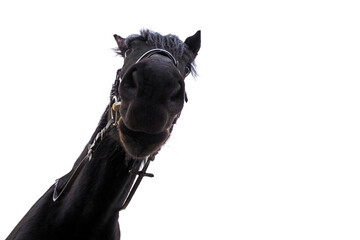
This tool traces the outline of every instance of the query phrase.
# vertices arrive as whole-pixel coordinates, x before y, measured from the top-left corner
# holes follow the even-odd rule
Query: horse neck
[[[122,206],[128,194],[135,179],[135,175],[129,173],[129,169],[139,169],[142,162],[129,159],[119,141],[116,126],[109,129],[93,154],[91,160],[86,163],[72,186],[70,186],[68,191],[59,202],[63,205],[64,218],[74,219],[74,218],[86,220],[103,219],[103,221],[116,217]],[[106,110],[97,128],[90,141],[90,143],[94,140],[96,135],[107,123],[108,115]],[[72,171],[76,170],[76,166],[85,158],[87,151],[86,147],[82,154],[76,162]],[[66,175],[62,181],[63,186],[66,179]]]
[[[129,173],[129,169],[136,170],[140,169],[141,161],[135,161],[128,158],[119,141],[118,135],[116,127],[110,127],[98,147],[93,153],[91,160],[87,162],[69,186],[65,188],[63,194],[54,202],[52,197],[55,189],[55,184],[39,199],[14,229],[7,239],[37,239],[41,240],[50,239],[120,239],[113,236],[119,236],[118,215],[126,199],[135,179],[135,175]],[[87,154],[87,146],[83,152],[75,163],[73,169],[66,175],[59,179],[57,186],[59,191],[61,191],[79,165]],[[108,115],[106,111],[89,143],[91,144],[98,132],[107,124]]]

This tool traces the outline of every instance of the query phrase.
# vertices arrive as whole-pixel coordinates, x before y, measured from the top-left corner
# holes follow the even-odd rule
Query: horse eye
[[[131,49],[130,48],[126,50],[124,54],[125,58],[129,56],[128,55],[131,53]]]
[[[188,76],[190,72],[190,68],[188,67],[186,67],[185,70],[185,76]]]

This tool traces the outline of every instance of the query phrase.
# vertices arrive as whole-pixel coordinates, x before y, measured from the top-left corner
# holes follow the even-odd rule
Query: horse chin
[[[169,130],[167,129],[162,132],[155,134],[149,134],[147,133],[134,131],[128,128],[122,120],[120,120],[118,130],[121,142],[127,154],[131,157],[135,159],[144,159],[160,150],[161,146],[165,143],[168,138],[170,134]]]

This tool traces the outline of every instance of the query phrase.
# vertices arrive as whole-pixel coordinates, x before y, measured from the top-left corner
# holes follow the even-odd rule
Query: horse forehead
[[[138,52],[145,52],[149,50],[157,48],[159,49],[163,49],[171,53],[178,61],[182,57],[186,50],[184,43],[180,41],[175,41],[170,37],[163,36],[163,39],[157,40],[157,41],[152,39],[150,40],[146,38],[142,38],[140,37],[128,40],[128,47],[133,49],[133,51]]]

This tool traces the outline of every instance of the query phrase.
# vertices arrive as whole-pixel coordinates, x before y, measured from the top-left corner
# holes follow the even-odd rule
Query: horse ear
[[[201,44],[201,31],[199,30],[192,36],[188,37],[185,41],[185,43],[188,47],[194,54],[196,56],[200,48]]]
[[[120,51],[127,48],[126,44],[125,39],[120,36],[116,34],[113,35],[117,43],[118,47]]]

